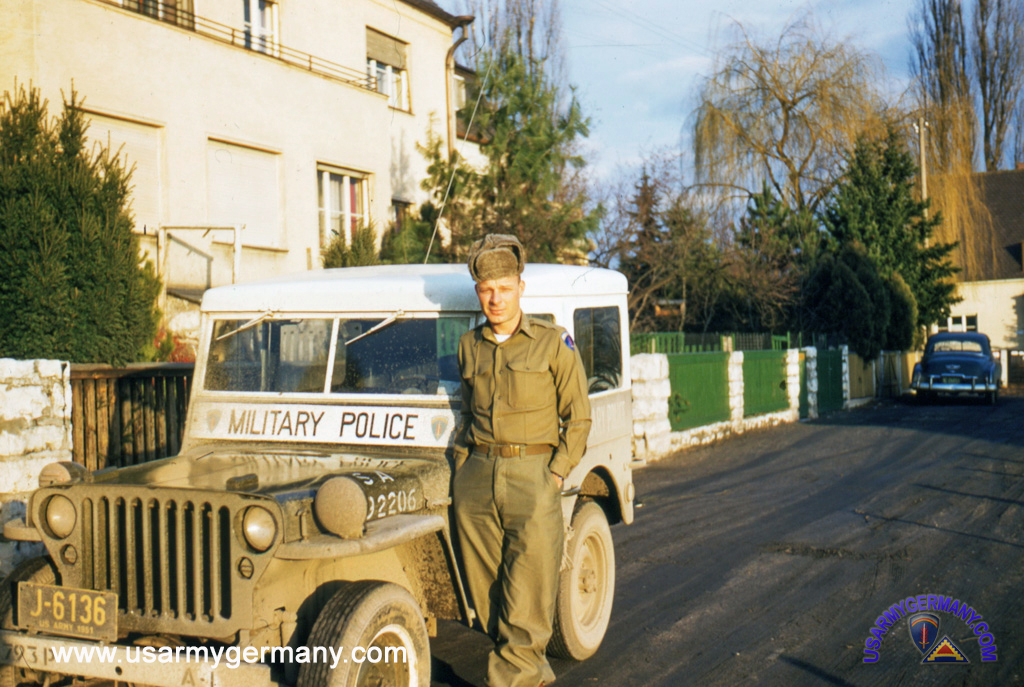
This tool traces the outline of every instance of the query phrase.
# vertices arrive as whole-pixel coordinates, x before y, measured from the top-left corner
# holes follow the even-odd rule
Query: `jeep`
[[[391,685],[429,687],[431,667],[429,640],[441,618],[473,624],[475,614],[462,584],[451,512],[452,445],[461,403],[457,348],[460,335],[483,321],[471,278],[460,264],[325,270],[208,290],[202,300],[200,346],[181,452],[176,456],[128,467],[91,472],[75,463],[54,463],[43,469],[24,518],[4,525],[6,539],[42,542],[46,555],[23,562],[0,586],[0,687],[81,678],[173,687],[185,685]],[[596,652],[608,625],[614,590],[615,564],[609,524],[632,522],[630,373],[625,278],[617,272],[576,266],[527,265],[524,313],[556,322],[572,333],[589,379],[593,424],[584,458],[565,480],[562,494],[567,534],[551,654],[581,660]],[[363,651],[340,660],[327,651],[340,648]],[[63,655],[57,651],[91,648],[109,653]]]

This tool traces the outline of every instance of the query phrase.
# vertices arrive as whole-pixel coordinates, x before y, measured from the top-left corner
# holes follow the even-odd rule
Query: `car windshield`
[[[981,341],[973,339],[945,339],[932,342],[928,347],[927,354],[966,353],[983,354],[987,352]]]
[[[453,395],[459,391],[459,377],[456,357],[459,337],[470,328],[469,315],[460,317],[424,318],[404,317],[268,319],[252,324],[252,318],[214,321],[203,388],[210,391],[300,393]]]

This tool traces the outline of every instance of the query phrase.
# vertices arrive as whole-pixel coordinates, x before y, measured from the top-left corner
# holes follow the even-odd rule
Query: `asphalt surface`
[[[974,400],[944,400],[924,408],[905,401],[886,402],[816,420],[748,433],[711,446],[679,453],[636,472],[639,507],[634,525],[613,527],[618,568],[615,606],[608,634],[598,654],[584,662],[552,661],[561,686],[812,685],[866,686],[933,685],[1024,686],[1024,396],[1003,396],[994,408]],[[948,637],[969,662],[924,665],[903,618],[880,634],[877,663],[865,663],[865,644],[879,615],[904,599],[929,594],[950,596],[984,617],[972,627],[952,613],[938,611],[939,635]],[[455,623],[444,623],[432,644],[435,686],[484,686],[488,638]],[[981,644],[995,644],[997,661],[981,661]]]

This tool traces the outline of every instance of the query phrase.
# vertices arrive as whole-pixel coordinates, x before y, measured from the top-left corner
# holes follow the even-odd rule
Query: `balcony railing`
[[[343,66],[301,51],[290,48],[261,36],[255,36],[247,29],[228,26],[196,15],[192,12],[182,8],[178,2],[164,2],[157,0],[94,0],[99,2],[136,13],[189,30],[223,43],[262,54],[290,65],[334,80],[371,91],[376,91],[376,79],[362,71]]]

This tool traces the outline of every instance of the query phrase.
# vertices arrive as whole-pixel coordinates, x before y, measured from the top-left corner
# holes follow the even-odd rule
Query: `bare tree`
[[[564,83],[566,75],[561,14],[559,0],[459,0],[464,13],[473,15],[477,18],[469,28],[470,39],[467,48],[470,52],[469,63],[478,63],[477,54],[488,51],[495,53],[511,52],[519,55],[533,69],[543,69],[547,77],[554,83]]]
[[[982,109],[984,159],[986,171],[995,171],[1003,160],[1006,133],[1020,95],[1020,81],[1024,67],[1024,36],[1020,3],[1014,0],[976,0],[973,21],[973,40],[972,49]]]
[[[815,209],[828,194],[841,175],[844,156],[862,130],[875,127],[885,109],[879,93],[877,61],[851,45],[820,37],[807,18],[787,26],[775,42],[759,43],[737,24],[740,39],[721,53],[714,73],[702,83],[694,124],[696,182],[729,193],[742,202],[761,190],[765,181],[789,207]]]
[[[972,164],[974,156],[975,119],[971,91],[968,48],[960,0],[920,0],[918,11],[910,19],[910,34],[913,50],[911,69],[918,92],[919,106],[925,111],[931,127],[930,139],[933,145],[939,170],[946,170],[959,164]]]

